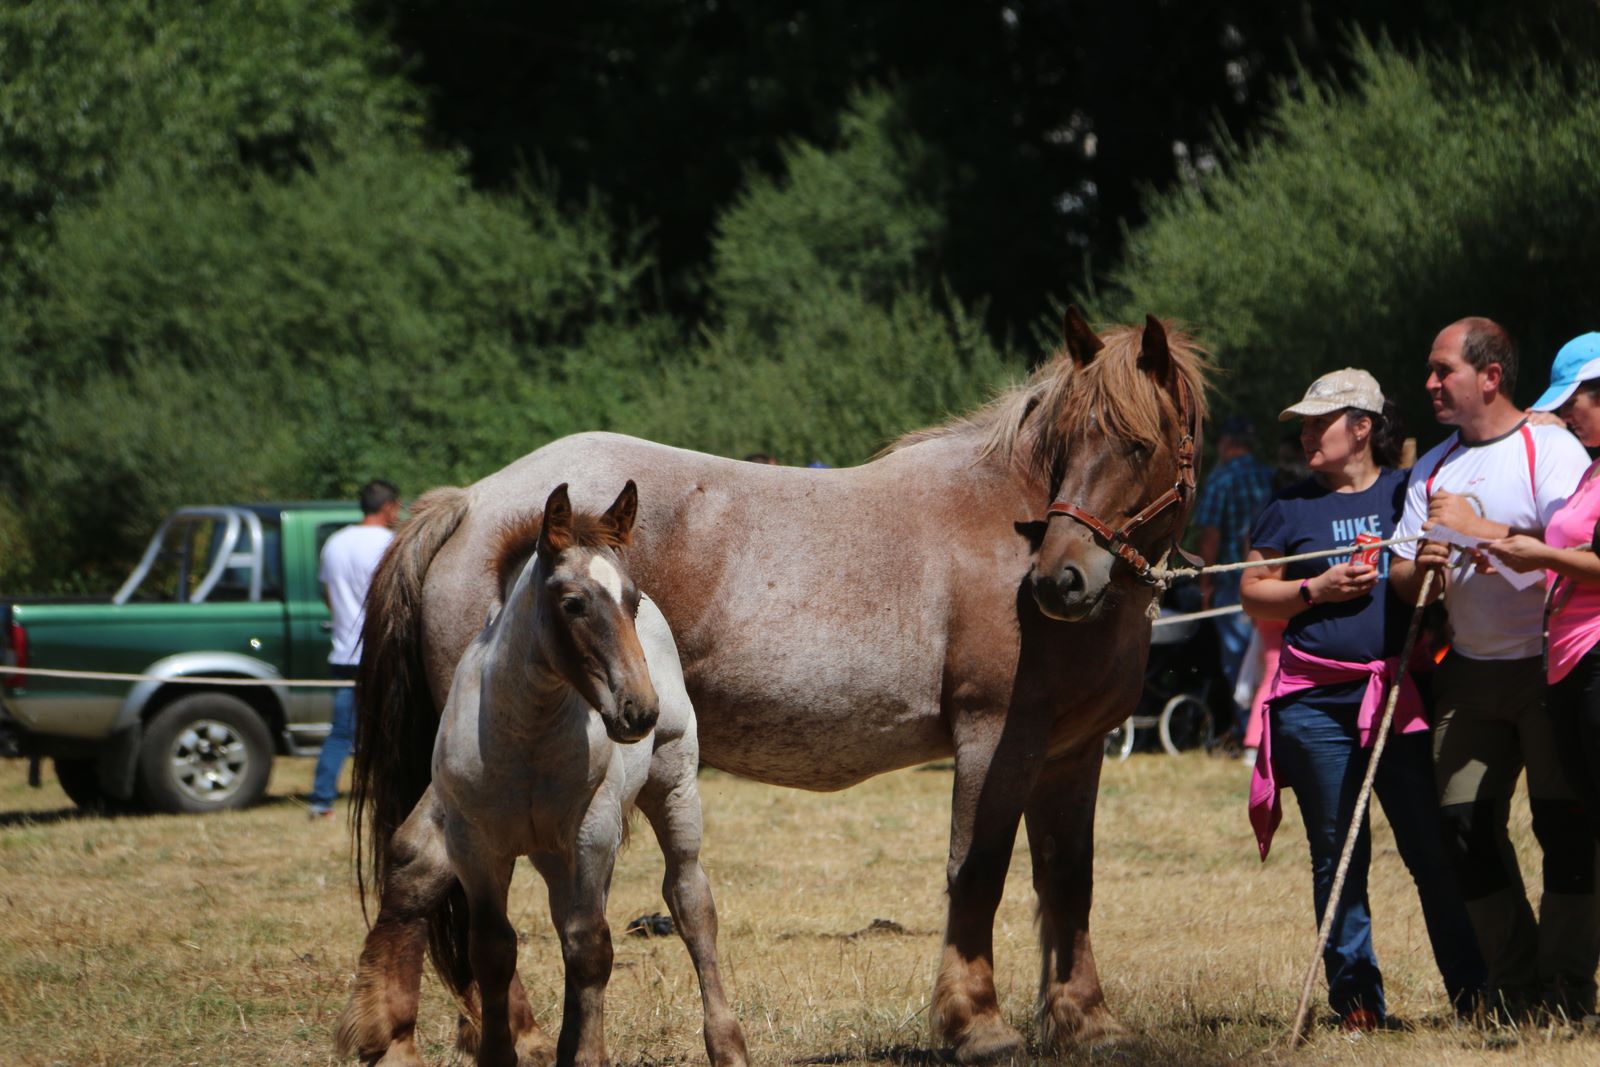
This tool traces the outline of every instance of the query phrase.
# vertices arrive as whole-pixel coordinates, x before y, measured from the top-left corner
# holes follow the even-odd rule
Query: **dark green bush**
[[[1487,75],[1463,60],[1405,56],[1388,47],[1357,43],[1359,78],[1350,92],[1307,86],[1300,96],[1283,96],[1265,137],[1230,152],[1217,173],[1153,201],[1152,222],[1129,238],[1128,251],[1095,308],[1109,318],[1125,319],[1153,311],[1188,320],[1213,347],[1223,368],[1221,413],[1241,410],[1269,420],[1319,373],[1349,365],[1371,369],[1402,403],[1412,428],[1425,443],[1440,437],[1421,389],[1427,352],[1436,331],[1462,315],[1487,315],[1507,325],[1523,341],[1524,367],[1519,398],[1536,397],[1558,344],[1600,321],[1600,67],[1589,59]]]

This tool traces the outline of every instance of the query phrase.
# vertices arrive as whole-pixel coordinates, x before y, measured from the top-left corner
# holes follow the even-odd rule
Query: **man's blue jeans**
[[[353,748],[355,719],[355,696],[353,687],[335,689],[333,711],[330,732],[319,753],[309,803],[314,812],[331,810],[338,794],[338,779],[344,763]],[[334,679],[353,680],[357,669],[355,665],[330,664],[331,674]]]
[[[1467,1011],[1485,984],[1486,971],[1460,890],[1444,846],[1433,773],[1429,733],[1390,736],[1373,787],[1393,830],[1398,850],[1417,888],[1434,956],[1453,1006]],[[1312,863],[1315,910],[1319,927],[1327,906],[1342,847],[1372,750],[1360,747],[1356,725],[1358,697],[1345,704],[1310,704],[1296,697],[1274,706],[1270,713],[1273,766],[1280,785],[1294,790],[1305,826]],[[1330,1005],[1340,1015],[1362,1007],[1383,1017],[1386,1011],[1381,976],[1373,949],[1367,887],[1371,830],[1363,823],[1324,954]]]

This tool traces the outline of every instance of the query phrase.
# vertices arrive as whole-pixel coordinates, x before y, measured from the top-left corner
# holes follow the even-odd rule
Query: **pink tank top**
[[[1600,641],[1600,585],[1577,583],[1548,572],[1551,610],[1548,621],[1547,679],[1552,684],[1561,680],[1584,655]],[[1544,539],[1548,545],[1559,548],[1586,547],[1593,542],[1596,524],[1600,519],[1600,478],[1594,477],[1597,464],[1590,467],[1574,493],[1552,516],[1546,527]]]

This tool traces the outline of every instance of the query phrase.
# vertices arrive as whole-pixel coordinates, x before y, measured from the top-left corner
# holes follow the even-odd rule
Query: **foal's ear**
[[[542,524],[537,544],[537,550],[544,557],[548,558],[565,551],[574,545],[573,513],[568,493],[568,483],[562,483],[553,490],[545,505]]]
[[[611,530],[618,546],[624,546],[628,544],[631,532],[637,516],[637,490],[635,482],[630,479],[625,485],[617,498],[601,518],[601,522]]]
[[[1147,315],[1145,328],[1142,336],[1138,366],[1163,386],[1169,385],[1173,374],[1173,363],[1166,330],[1162,323],[1152,315]]]
[[[1063,325],[1066,349],[1075,364],[1081,367],[1088,366],[1105,344],[1085,321],[1076,305],[1069,304],[1065,312]]]

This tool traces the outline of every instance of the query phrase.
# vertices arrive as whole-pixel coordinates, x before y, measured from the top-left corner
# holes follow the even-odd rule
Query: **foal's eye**
[[[574,595],[569,595],[562,598],[561,605],[563,612],[569,617],[579,617],[583,615],[586,607],[584,598]]]

